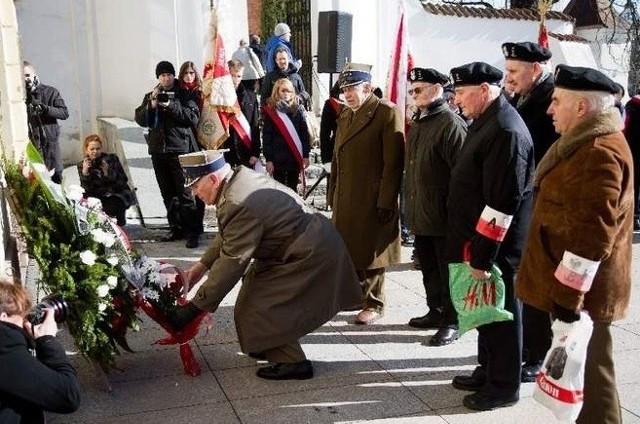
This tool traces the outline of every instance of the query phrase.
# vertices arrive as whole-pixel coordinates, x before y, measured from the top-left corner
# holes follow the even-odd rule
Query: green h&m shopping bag
[[[470,273],[470,265],[466,262],[449,264],[449,285],[452,301],[458,315],[459,327],[459,333],[461,334],[476,327],[494,322],[513,320],[513,314],[504,309],[505,299],[505,287],[500,270],[494,263],[490,271],[491,277],[486,280],[474,279]]]

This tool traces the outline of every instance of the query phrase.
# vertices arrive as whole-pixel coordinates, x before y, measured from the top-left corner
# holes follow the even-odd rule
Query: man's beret
[[[451,69],[451,78],[452,82],[456,87],[470,85],[479,85],[483,83],[498,85],[503,77],[503,73],[495,67],[483,62],[474,62]]]
[[[618,89],[615,82],[601,72],[595,69],[583,67],[574,67],[562,64],[559,64],[555,70],[554,78],[556,87],[570,90],[589,91],[596,91],[607,92],[613,94],[617,93]]]
[[[445,75],[432,68],[418,68],[416,67],[411,70],[408,75],[408,81],[413,82],[424,82],[434,84],[439,84],[444,85],[449,82],[449,78]]]
[[[534,63],[535,62],[546,62],[553,56],[550,50],[535,43],[529,42],[521,42],[517,43],[507,42],[502,45],[502,49],[505,59]]]

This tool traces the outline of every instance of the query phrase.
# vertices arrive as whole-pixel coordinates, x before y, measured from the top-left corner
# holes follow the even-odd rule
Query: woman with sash
[[[304,187],[304,169],[308,167],[309,163],[310,140],[305,116],[304,109],[299,103],[292,84],[288,79],[284,78],[276,81],[273,87],[271,95],[263,109],[263,115],[264,121],[262,138],[264,155],[266,160],[266,170],[274,179],[296,191],[299,180],[299,175],[302,174],[302,182]]]

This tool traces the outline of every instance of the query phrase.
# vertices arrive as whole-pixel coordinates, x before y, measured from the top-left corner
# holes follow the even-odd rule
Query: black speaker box
[[[351,60],[352,26],[352,15],[348,13],[336,11],[327,11],[323,12],[319,12],[318,23],[318,57],[317,65],[319,73],[337,73],[341,71],[346,63]]]

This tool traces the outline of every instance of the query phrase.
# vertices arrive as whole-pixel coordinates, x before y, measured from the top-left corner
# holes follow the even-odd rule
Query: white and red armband
[[[492,208],[486,205],[480,217],[476,226],[476,231],[489,239],[499,242],[503,241],[512,221],[514,215],[507,215]]]
[[[600,264],[600,261],[593,261],[579,256],[569,251],[565,251],[561,262],[553,275],[563,284],[581,292],[589,292],[594,278]]]

